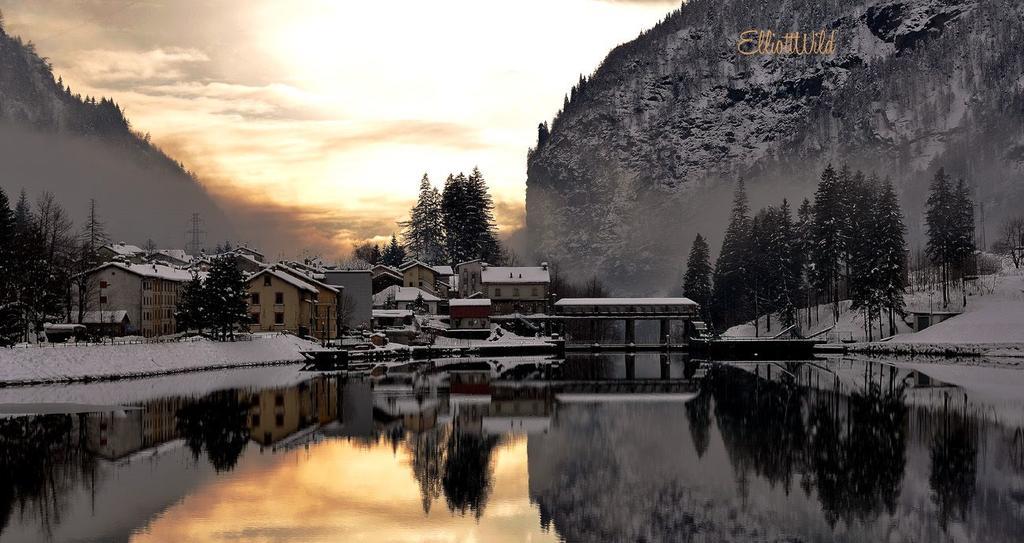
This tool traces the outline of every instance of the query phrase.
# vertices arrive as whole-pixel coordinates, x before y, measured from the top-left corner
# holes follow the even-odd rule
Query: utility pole
[[[206,234],[206,231],[202,229],[202,222],[199,213],[192,213],[189,223],[189,229],[187,230],[188,240],[186,244],[186,252],[191,255],[195,256],[201,252],[203,245],[203,241],[202,236]]]

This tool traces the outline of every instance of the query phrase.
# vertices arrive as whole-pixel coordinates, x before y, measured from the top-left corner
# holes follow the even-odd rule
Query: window
[[[283,406],[284,404],[284,398],[283,394],[276,394],[275,397],[275,406]]]
[[[102,294],[99,298],[99,302],[100,304],[104,304],[108,303],[108,301],[107,296],[103,295]]]
[[[538,288],[536,287],[532,287],[531,290],[531,296],[536,297],[539,295],[538,292]]]
[[[264,286],[272,286],[272,280],[271,276],[268,274],[264,276]]]
[[[520,294],[519,289],[518,287],[514,287],[513,290],[513,296],[515,297],[519,297]]]
[[[255,414],[251,416],[251,422],[252,426],[259,426],[261,421],[260,416],[259,414]]]
[[[284,415],[282,414],[276,414],[275,417],[275,426],[280,427],[284,426]]]
[[[105,280],[101,280],[100,283],[99,288],[103,289],[108,287],[109,286],[107,281]]]
[[[274,324],[277,325],[283,325],[284,323],[284,313],[282,312],[275,312],[274,319]]]
[[[152,282],[148,280],[144,280],[146,281],[143,281],[143,289],[146,290],[152,290]]]
[[[259,293],[252,293],[251,296],[251,304],[254,305],[260,305],[260,297]]]
[[[497,287],[495,287],[494,290],[494,296],[496,297],[500,297],[501,295],[501,289]]]
[[[250,318],[252,323],[259,323],[260,321],[260,313],[256,312],[254,312],[250,314]]]
[[[279,304],[279,305],[284,303],[284,299],[283,292],[276,292],[275,295],[275,304]]]

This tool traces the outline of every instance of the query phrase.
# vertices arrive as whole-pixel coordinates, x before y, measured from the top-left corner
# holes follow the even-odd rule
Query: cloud
[[[101,87],[110,84],[130,84],[134,85],[152,81],[172,81],[184,79],[189,72],[188,67],[192,64],[209,62],[211,58],[198,49],[190,48],[171,47],[137,51],[102,49],[93,49],[81,51],[70,60],[70,64],[76,75],[88,85]]]

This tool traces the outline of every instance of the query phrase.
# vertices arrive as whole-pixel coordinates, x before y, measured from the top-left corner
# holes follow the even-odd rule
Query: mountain
[[[33,197],[43,191],[52,191],[79,226],[87,214],[90,197],[96,199],[101,216],[112,238],[141,244],[150,237],[161,246],[183,247],[188,220],[193,212],[199,212],[210,240],[230,239],[233,230],[227,218],[191,173],[149,141],[149,137],[132,130],[120,107],[111,99],[82,98],[55,78],[48,62],[37,54],[32,44],[7,34],[0,24],[0,185],[13,201],[23,188]]]
[[[541,126],[537,144],[528,154],[527,225],[530,243],[541,257],[595,272],[619,291],[639,294],[678,291],[686,250],[698,231],[717,249],[727,220],[729,196],[738,178],[745,178],[755,206],[810,197],[821,170],[829,162],[893,176],[907,215],[912,250],[922,245],[921,212],[929,180],[939,166],[968,180],[984,209],[985,223],[978,235],[993,241],[1000,220],[1024,204],[1024,53],[1024,8],[1014,0],[691,0],[633,41],[615,48],[591,77],[582,77],[549,127]],[[750,28],[786,32],[836,31],[834,55],[743,55],[738,52],[739,35]]]

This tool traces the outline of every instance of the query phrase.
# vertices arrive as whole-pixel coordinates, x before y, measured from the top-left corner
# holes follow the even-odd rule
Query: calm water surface
[[[11,541],[275,541],[1021,541],[1024,526],[1024,369],[993,363],[961,365],[839,359],[802,362],[703,364],[676,356],[607,354],[572,357],[553,369],[542,359],[439,361],[431,366],[397,368],[373,379],[304,373],[285,367],[205,373],[121,382],[0,390],[0,542]],[[486,368],[501,377],[488,386],[446,391],[443,371]]]

